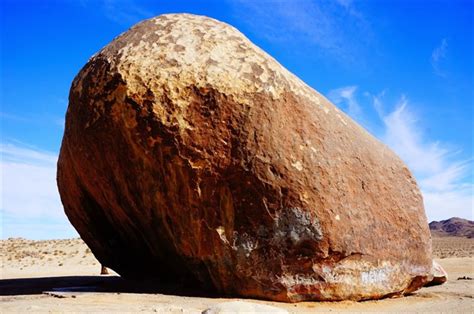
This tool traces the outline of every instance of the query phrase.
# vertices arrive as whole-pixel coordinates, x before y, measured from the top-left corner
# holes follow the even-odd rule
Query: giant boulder
[[[233,27],[209,18],[184,14],[164,15],[141,22],[117,38],[90,59],[74,80],[70,92],[65,131],[58,163],[58,187],[67,216],[99,261],[124,276],[154,278],[158,281],[189,279],[192,284],[208,286],[224,294],[263,298],[282,301],[364,299],[373,299],[412,292],[431,280],[431,242],[421,194],[411,173],[395,154],[322,96],[288,71]]]

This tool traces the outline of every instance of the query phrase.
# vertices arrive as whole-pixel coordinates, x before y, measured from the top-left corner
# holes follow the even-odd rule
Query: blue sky
[[[56,162],[62,136],[69,88],[74,76],[93,54],[138,21],[161,14],[185,12],[206,15],[233,25],[287,68],[330,99],[372,133],[396,151],[414,173],[423,192],[428,220],[438,220],[456,216],[473,219],[473,118],[474,96],[473,23],[474,1],[441,1],[353,1],[349,0],[319,1],[302,0],[290,1],[223,0],[216,1],[60,0],[1,0],[0,5],[0,45],[1,200],[0,217],[2,238],[17,236],[39,239],[77,236],[64,215],[55,183]]]

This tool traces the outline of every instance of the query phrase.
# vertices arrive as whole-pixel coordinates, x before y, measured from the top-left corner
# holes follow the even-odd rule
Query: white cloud
[[[23,236],[34,238],[47,234],[51,237],[71,237],[77,235],[65,216],[59,197],[56,185],[56,167],[57,155],[52,153],[43,151],[17,142],[17,143],[0,143],[1,163],[1,205],[0,209],[2,218],[1,234],[2,238],[20,235],[18,227],[26,232]]]
[[[357,86],[349,86],[331,90],[327,96],[336,104],[346,106],[348,114],[370,130],[368,122],[381,125],[375,133],[380,139],[399,155],[415,176],[424,196],[425,209],[429,220],[441,220],[456,216],[473,219],[473,206],[474,202],[472,176],[472,160],[464,160],[459,158],[460,152],[449,147],[449,145],[429,138],[423,131],[422,124],[418,117],[410,108],[410,103],[406,96],[402,95],[391,111],[389,106],[384,105],[385,90],[375,95],[365,92],[366,99],[370,99],[373,107],[378,116],[370,121],[367,119],[369,107],[362,109],[357,99]]]
[[[437,141],[431,140],[424,134],[419,126],[419,122],[415,114],[409,110],[407,97],[402,96],[400,100],[393,111],[385,115],[380,116],[385,128],[384,133],[379,137],[405,161],[416,177],[422,191],[427,215],[430,220],[441,220],[456,216],[473,219],[473,205],[474,201],[473,190],[474,186],[472,181],[466,180],[470,173],[472,164],[470,160],[463,160],[455,159],[457,152],[445,147]],[[380,97],[376,97],[373,104],[379,107],[379,112],[383,112]]]
[[[120,24],[129,25],[136,23],[144,19],[149,18],[153,16],[152,12],[139,5],[133,0],[103,0],[103,6],[104,12],[107,18],[111,20]]]
[[[257,1],[239,0],[238,3],[244,7],[247,14],[245,20],[259,31],[259,33],[271,40],[286,40],[292,37],[292,33],[297,33],[302,37],[326,48],[332,48],[336,46],[337,37],[330,18],[316,5],[309,1],[298,1],[295,6],[295,3],[280,1],[261,2]],[[282,32],[281,25],[285,25],[285,32]],[[253,14],[248,14],[249,10]]]
[[[353,1],[351,0],[336,0],[337,3],[345,8],[349,9],[350,7],[351,9],[352,3]]]
[[[423,135],[417,126],[418,121],[415,115],[407,107],[408,102],[405,96],[402,96],[395,109],[390,113],[381,117],[384,123],[386,129],[382,139],[388,145],[398,153],[402,159],[406,161],[412,170],[419,174],[424,175],[432,173],[436,173],[442,170],[444,159],[448,151],[440,147],[439,143],[426,141],[423,137]]]
[[[423,189],[424,203],[427,214],[430,221],[437,220],[435,221],[444,220],[453,217],[459,217],[471,220],[474,220],[473,207],[474,202],[473,197],[474,190],[472,184],[468,185],[460,185],[455,189],[449,189],[441,191],[434,191]]]
[[[331,90],[328,94],[328,98],[337,105],[342,105],[347,108],[343,108],[349,115],[358,120],[361,116],[361,108],[359,104],[356,99],[356,95],[355,94],[357,90],[357,86],[348,86]]]
[[[322,48],[311,52],[335,55],[340,60],[356,60],[356,51],[367,47],[371,41],[372,33],[368,24],[362,15],[354,8],[352,1],[342,0],[335,2],[326,2],[307,0],[288,1],[276,0],[271,1],[237,0],[231,2],[239,19],[247,24],[256,35],[273,42],[285,43],[289,41],[293,44],[315,46]],[[341,25],[351,25],[351,27],[341,27]]]
[[[65,118],[56,118],[54,121],[58,127],[59,125],[59,127],[64,130],[65,124]]]
[[[445,73],[440,69],[440,64],[442,60],[446,58],[447,49],[448,47],[448,43],[446,38],[443,38],[440,44],[432,51],[431,58],[431,64],[433,68],[433,71],[436,75],[444,77]]]
[[[57,160],[57,156],[54,154],[46,151],[42,151],[26,144],[17,141],[16,143],[0,143],[0,152],[2,155],[2,162],[17,162],[24,163],[32,165],[39,165],[43,166],[54,165]]]
[[[147,9],[141,4],[134,0],[102,0],[98,1],[94,0],[80,0],[75,2],[85,8],[99,9],[105,16],[108,19],[119,24],[130,26],[144,19],[149,18],[154,16],[153,12],[152,12]]]
[[[21,122],[28,122],[31,120],[27,118],[26,117],[12,114],[4,112],[0,112],[0,118],[14,121]]]
[[[54,125],[64,129],[64,124],[65,120],[64,117],[59,117],[55,115],[45,114],[37,114],[21,115],[13,114],[5,112],[0,112],[0,120],[10,121],[18,123],[27,124],[30,126],[35,125],[33,126],[49,127],[53,124]]]
[[[364,93],[365,96],[372,100],[372,104],[375,110],[379,117],[385,116],[384,115],[384,110],[382,100],[386,93],[386,90],[383,90],[383,91],[377,94],[378,95],[373,95],[367,92]]]

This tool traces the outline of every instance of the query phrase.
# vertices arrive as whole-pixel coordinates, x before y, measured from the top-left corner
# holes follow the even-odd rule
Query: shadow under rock
[[[0,296],[27,295],[41,294],[45,291],[68,292],[78,292],[85,293],[89,292],[114,293],[135,293],[154,294],[154,293],[171,295],[199,297],[218,297],[214,292],[204,289],[199,289],[178,283],[173,283],[142,280],[130,280],[124,279],[118,276],[62,276],[60,277],[23,278],[15,279],[6,279],[0,280]]]

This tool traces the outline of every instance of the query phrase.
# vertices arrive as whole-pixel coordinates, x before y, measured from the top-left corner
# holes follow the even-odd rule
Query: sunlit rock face
[[[100,262],[127,277],[156,278],[156,282],[187,279],[225,294],[293,302],[307,300],[375,299],[414,291],[431,279],[431,243],[421,195],[412,174],[396,155],[318,93],[288,71],[233,27],[206,17],[176,13],[142,21],[117,38],[90,59],[74,80],[71,89],[64,136],[58,166],[58,186],[67,216]]]

